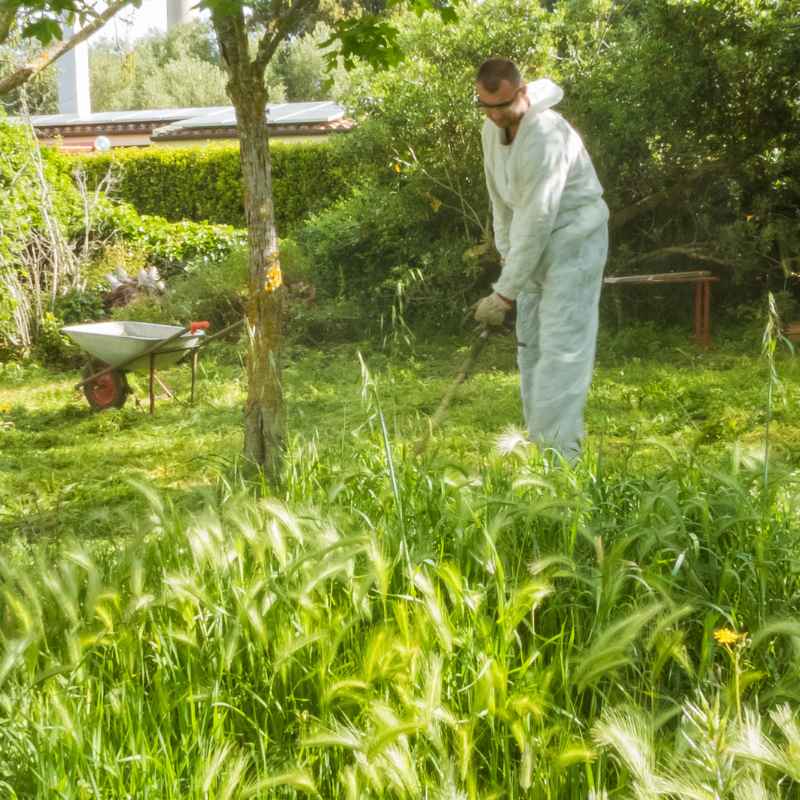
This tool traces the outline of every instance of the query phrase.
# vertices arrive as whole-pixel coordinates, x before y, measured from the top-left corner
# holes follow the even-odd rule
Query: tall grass
[[[225,798],[310,796],[328,798],[722,798],[795,797],[800,789],[798,622],[800,535],[792,477],[774,474],[765,487],[757,467],[736,462],[713,470],[682,456],[638,476],[588,460],[577,471],[545,469],[535,456],[516,450],[467,469],[434,457],[421,462],[393,444],[376,400],[373,432],[364,428],[353,449],[322,457],[313,446],[294,450],[284,496],[266,498],[232,481],[210,494],[204,510],[191,516],[143,485],[150,513],[139,537],[121,551],[91,551],[73,542],[29,565],[8,559],[2,565],[0,620],[0,788],[6,798]]]

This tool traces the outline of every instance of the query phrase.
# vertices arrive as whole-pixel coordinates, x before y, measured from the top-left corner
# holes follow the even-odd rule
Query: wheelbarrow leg
[[[154,409],[155,393],[154,389],[155,367],[155,354],[151,353],[149,356],[149,412],[152,416],[154,413]]]
[[[192,353],[191,362],[191,386],[190,403],[194,405],[195,398],[196,374],[199,354],[197,348],[194,348]]]

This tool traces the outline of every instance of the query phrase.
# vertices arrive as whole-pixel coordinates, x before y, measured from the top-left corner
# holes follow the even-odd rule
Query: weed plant
[[[77,518],[60,527],[58,504],[48,507],[52,527],[19,526],[25,515],[4,497],[5,520],[15,525],[3,548],[0,612],[0,784],[6,797],[57,798],[588,798],[794,798],[800,790],[800,674],[797,661],[800,536],[790,414],[776,406],[771,421],[772,468],[763,480],[765,365],[731,350],[703,355],[684,349],[658,361],[600,362],[590,416],[595,434],[578,469],[546,463],[509,431],[498,450],[490,446],[504,416],[512,418],[515,381],[504,342],[493,343],[484,370],[466,385],[443,434],[421,459],[413,456],[412,442],[445,385],[452,341],[400,358],[365,352],[360,366],[349,351],[295,352],[285,375],[295,429],[285,485],[278,494],[247,482],[231,460],[200,458],[198,452],[222,452],[239,420],[240,387],[230,384],[234,367],[209,362],[207,398],[191,412],[163,402],[152,419],[134,406],[99,417],[64,403],[64,388],[48,387],[49,373],[16,374],[0,401],[24,391],[28,417],[19,401],[4,413],[22,472],[33,471],[20,443],[40,448],[49,427],[51,452],[64,460],[65,436],[89,450],[82,472],[106,468],[117,447],[117,479],[104,484],[128,519],[122,530],[104,533]],[[73,505],[62,474],[48,478],[64,509],[100,506],[98,487],[85,505]],[[728,407],[740,428],[706,427]],[[795,367],[776,354],[769,366],[789,375]],[[72,493],[93,491],[77,479]]]

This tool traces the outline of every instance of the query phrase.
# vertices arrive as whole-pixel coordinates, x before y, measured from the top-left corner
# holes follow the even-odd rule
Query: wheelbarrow
[[[191,391],[191,402],[194,401],[198,355],[202,345],[241,323],[237,323],[210,337],[204,335],[210,324],[204,321],[191,323],[186,327],[130,321],[115,321],[67,326],[60,329],[87,353],[87,363],[80,382],[74,388],[81,389],[93,410],[122,407],[130,393],[126,373],[136,371],[149,371],[149,412],[154,414],[156,381],[172,396],[156,374],[156,370],[173,365],[185,359],[190,361],[192,370]]]

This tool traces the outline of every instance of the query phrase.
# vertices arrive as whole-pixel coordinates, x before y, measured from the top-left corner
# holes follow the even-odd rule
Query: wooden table
[[[710,315],[711,283],[720,280],[709,271],[687,271],[646,275],[610,276],[605,278],[604,283],[608,285],[641,285],[683,283],[691,283],[695,284],[694,301],[694,338],[699,345],[706,348],[710,346],[711,340]]]

